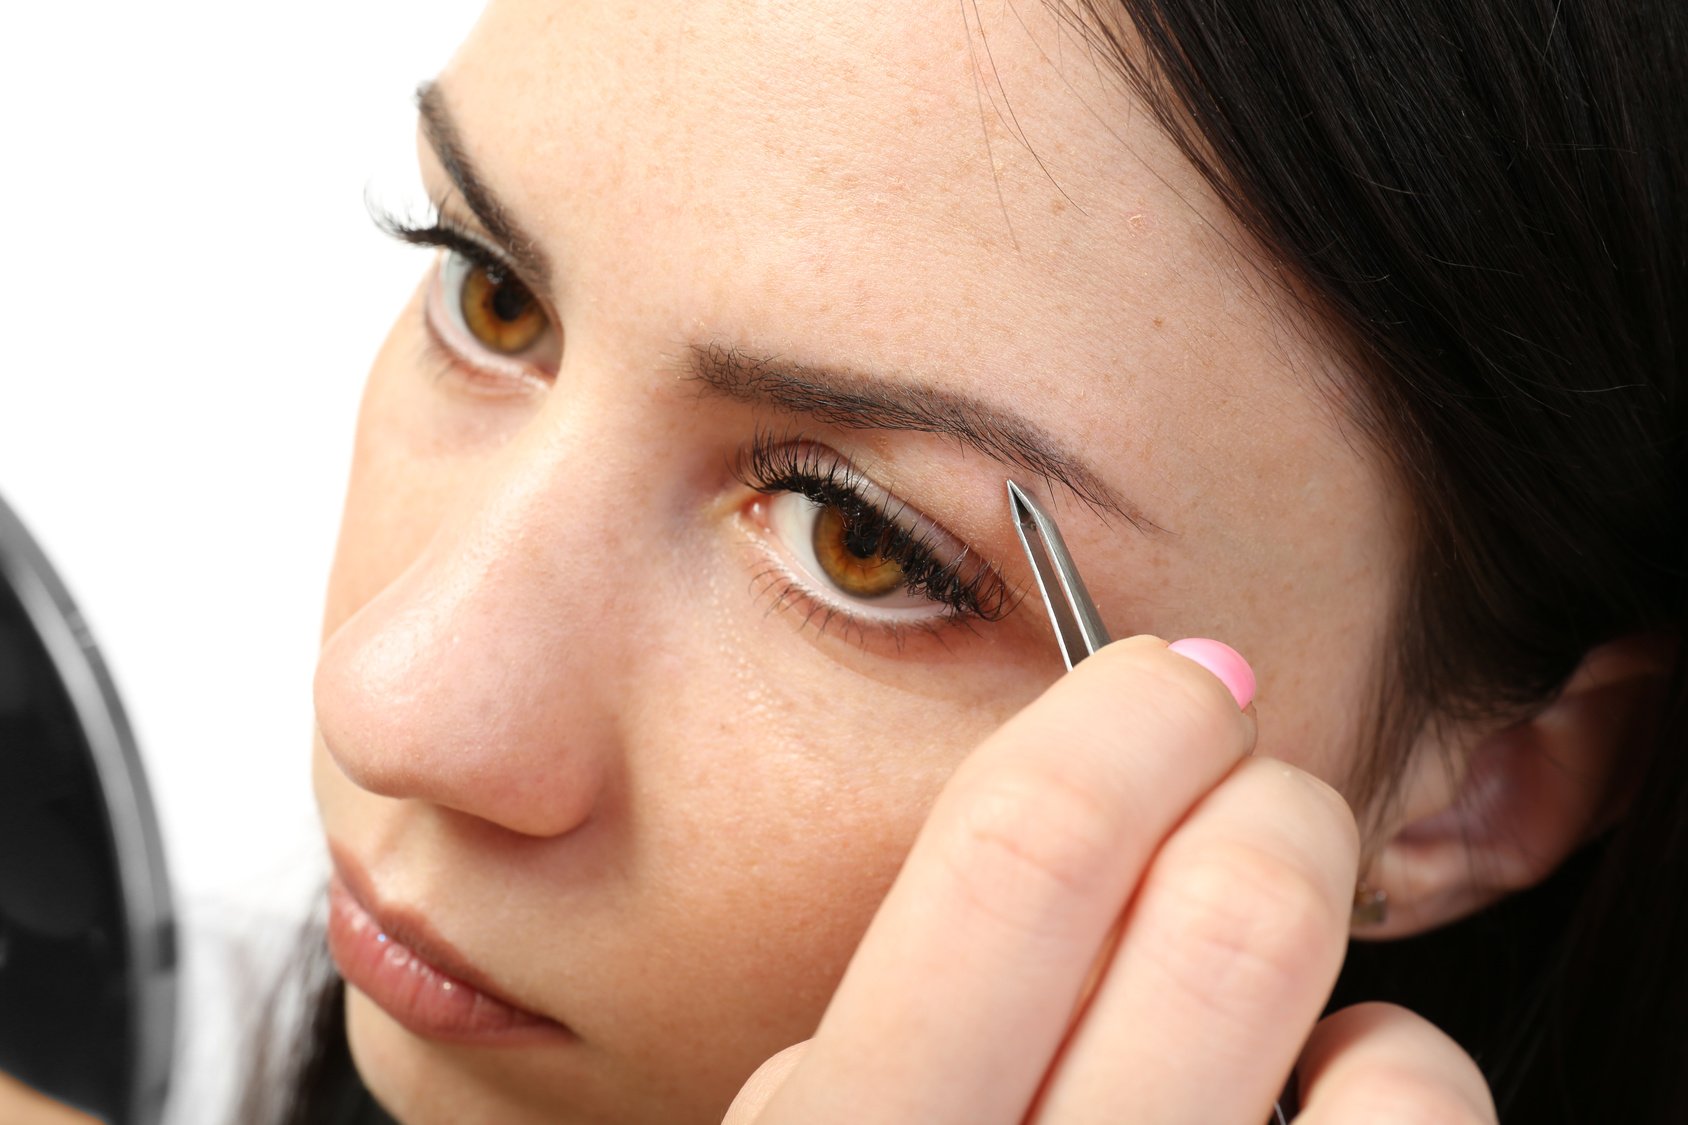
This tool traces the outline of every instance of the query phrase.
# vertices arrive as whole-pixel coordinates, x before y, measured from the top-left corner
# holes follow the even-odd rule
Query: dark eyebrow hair
[[[1054,439],[1021,417],[965,395],[850,371],[784,361],[778,356],[755,356],[742,349],[715,343],[692,347],[689,373],[709,389],[736,401],[765,404],[786,412],[806,414],[823,423],[851,429],[887,429],[947,435],[999,462],[1018,467],[1063,487],[1091,508],[1119,515],[1140,530],[1161,530],[1135,507],[1124,502],[1089,466],[1062,449]],[[552,275],[548,258],[474,169],[438,84],[430,80],[417,87],[416,99],[425,138],[467,206],[531,282],[548,288]]]
[[[850,429],[902,430],[951,436],[998,462],[1024,469],[1066,489],[1091,508],[1116,514],[1143,531],[1162,530],[1107,486],[1090,467],[1067,452],[1045,432],[1019,416],[966,395],[851,371],[787,361],[776,355],[755,355],[740,347],[711,343],[691,347],[687,373],[713,392],[739,402],[766,405],[785,412],[805,414],[823,423]]]
[[[526,233],[477,172],[466,151],[438,83],[428,80],[419,85],[415,94],[424,136],[468,207],[489,233],[506,251],[513,262],[532,283],[548,289],[552,276],[549,261],[537,242]]]

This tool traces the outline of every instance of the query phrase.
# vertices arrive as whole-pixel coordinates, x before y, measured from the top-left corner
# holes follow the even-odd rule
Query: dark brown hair
[[[1684,327],[1688,315],[1688,5],[1678,0],[1119,0],[1056,6],[1117,69],[1341,344],[1360,400],[1354,417],[1391,464],[1417,512],[1416,543],[1377,708],[1372,751],[1350,791],[1385,799],[1408,750],[1430,721],[1521,716],[1548,702],[1588,651],[1606,641],[1645,633],[1680,639],[1688,613],[1688,536]],[[1417,941],[1353,947],[1335,1003],[1388,997],[1429,1015],[1455,1034],[1486,1069],[1506,1121],[1688,1120],[1688,927],[1683,900],[1688,888],[1688,708],[1679,648],[1667,702],[1634,754],[1644,778],[1623,823],[1541,888],[1455,928]]]
[[[1680,637],[1688,620],[1688,505],[1683,335],[1688,290],[1688,2],[1664,0],[1050,0],[1118,69],[1344,347],[1360,395],[1355,419],[1389,461],[1417,511],[1416,543],[1365,770],[1350,789],[1384,798],[1408,745],[1435,718],[1518,716],[1546,703],[1590,648],[1639,632]],[[1367,998],[1391,998],[1428,1015],[1460,1039],[1488,1073],[1506,1121],[1688,1121],[1688,692],[1680,665],[1648,744],[1636,749],[1643,780],[1624,820],[1541,887],[1438,934],[1352,949],[1332,1007]],[[346,1061],[336,987],[325,993],[297,1120],[328,1112],[375,1119]]]

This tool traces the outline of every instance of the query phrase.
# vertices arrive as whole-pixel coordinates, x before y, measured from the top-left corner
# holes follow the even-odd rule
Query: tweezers
[[[1053,520],[1012,480],[1006,482],[1015,529],[1029,560],[1068,670],[1109,642],[1109,635]],[[1288,1125],[1281,1103],[1273,1105],[1274,1118],[1266,1125]]]
[[[1014,481],[1008,480],[1007,487],[1011,512],[1019,539],[1029,559],[1068,670],[1109,642],[1110,637],[1054,522]]]

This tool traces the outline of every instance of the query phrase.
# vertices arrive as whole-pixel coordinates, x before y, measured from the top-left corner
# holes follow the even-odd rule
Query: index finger
[[[1254,725],[1216,677],[1152,636],[1107,645],[981,744],[948,782],[844,977],[803,1062],[774,1101],[779,1114],[809,1123],[832,1119],[827,1091],[853,1090],[850,1120],[945,1122],[1017,1121],[1031,1101],[1080,1001],[1090,969],[1153,852],[1187,810],[1253,747]]]

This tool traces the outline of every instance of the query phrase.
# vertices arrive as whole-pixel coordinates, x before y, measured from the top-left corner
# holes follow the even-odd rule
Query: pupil
[[[499,319],[508,322],[514,322],[526,313],[531,302],[529,295],[523,287],[518,284],[505,282],[500,284],[494,290],[489,301],[491,310]]]
[[[844,546],[856,559],[867,560],[879,555],[882,536],[877,528],[866,526],[860,521],[846,527],[844,533]]]

